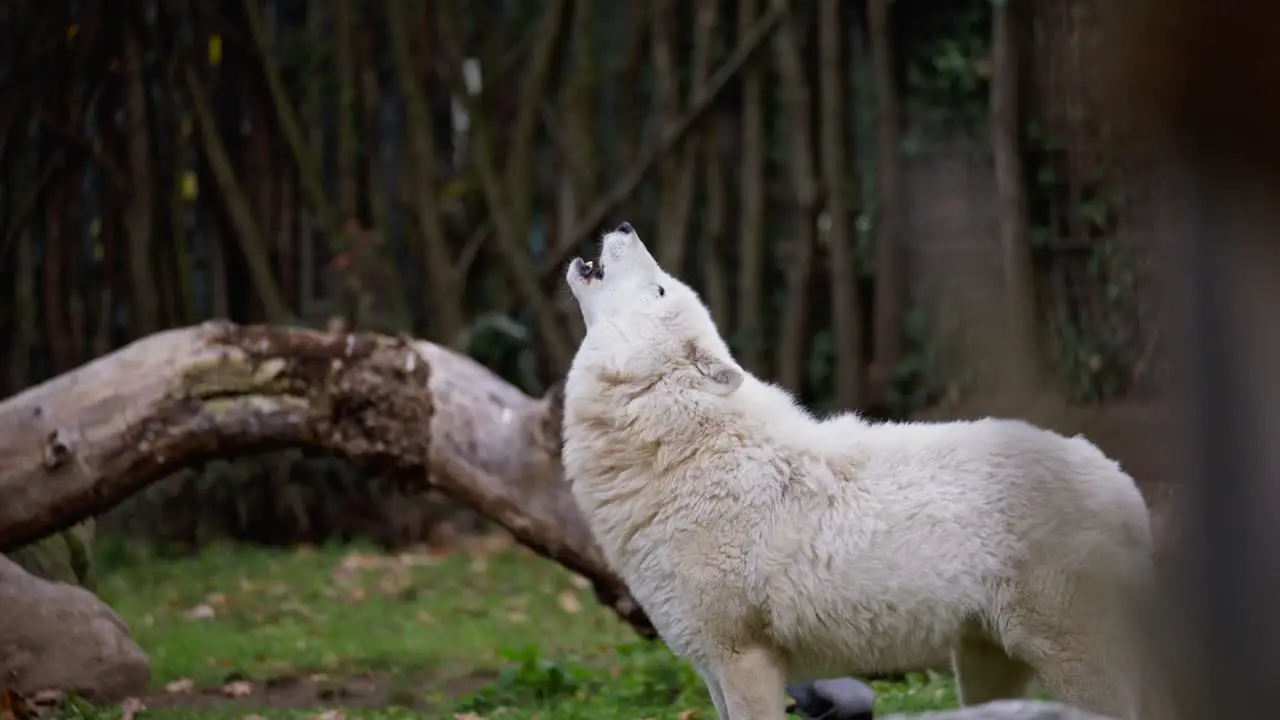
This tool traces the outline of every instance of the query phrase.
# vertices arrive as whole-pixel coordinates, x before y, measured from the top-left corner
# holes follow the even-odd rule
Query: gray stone
[[[1105,717],[1083,711],[1061,703],[1032,700],[1000,700],[953,710],[931,712],[919,714],[895,714],[884,718],[884,720],[1109,720]]]
[[[59,690],[76,694],[94,702],[113,702],[145,692],[150,682],[150,668],[146,653],[132,640],[130,630],[113,610],[88,590],[65,583],[45,580],[29,574],[13,561],[0,554],[0,678],[20,694],[29,695],[44,690]]]
[[[787,692],[795,700],[794,713],[808,720],[872,720],[876,693],[867,685],[855,678],[845,677],[791,684],[787,686]]]

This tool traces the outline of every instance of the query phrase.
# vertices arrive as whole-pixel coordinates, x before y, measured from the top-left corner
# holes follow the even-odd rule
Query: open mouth
[[[603,280],[604,276],[604,266],[598,262],[578,260],[577,266],[579,274],[581,278],[588,281],[595,280]]]

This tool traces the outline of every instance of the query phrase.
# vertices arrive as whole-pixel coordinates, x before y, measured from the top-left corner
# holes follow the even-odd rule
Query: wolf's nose
[[[634,229],[632,225],[628,222],[623,222],[616,228],[616,232],[624,234],[630,235],[634,233]]]

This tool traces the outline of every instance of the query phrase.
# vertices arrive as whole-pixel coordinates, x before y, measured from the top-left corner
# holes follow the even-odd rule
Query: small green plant
[[[587,667],[572,659],[557,661],[545,658],[539,645],[530,643],[517,648],[505,648],[498,651],[497,656],[507,663],[496,680],[459,704],[462,711],[486,714],[497,708],[525,704],[543,704],[572,696],[591,688],[592,674]]]

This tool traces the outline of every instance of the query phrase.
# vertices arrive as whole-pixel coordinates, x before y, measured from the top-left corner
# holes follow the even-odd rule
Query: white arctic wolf
[[[1099,714],[1133,718],[1139,697],[1127,598],[1148,579],[1151,547],[1148,513],[1132,479],[1086,439],[1064,437],[1019,421],[873,424],[849,414],[819,420],[796,405],[789,394],[752,376],[735,362],[698,295],[659,267],[627,222],[604,237],[599,262],[572,261],[566,277],[589,328],[566,380],[563,460],[575,494],[604,550],[673,651],[693,663],[705,681],[721,719],[772,720],[784,717],[784,681],[907,667],[951,651],[964,704],[1021,695],[1034,675],[1062,699]]]

